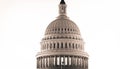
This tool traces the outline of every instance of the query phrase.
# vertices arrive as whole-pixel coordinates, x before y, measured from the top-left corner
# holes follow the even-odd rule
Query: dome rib
[[[79,28],[77,26],[74,22],[68,19],[60,18],[61,19],[57,19],[50,23],[47,28],[45,33],[46,35],[53,34],[60,34],[60,32],[64,33],[68,32],[70,34],[71,33],[76,34],[80,34]]]

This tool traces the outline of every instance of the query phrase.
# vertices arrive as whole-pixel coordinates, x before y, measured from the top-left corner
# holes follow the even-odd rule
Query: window
[[[57,30],[56,28],[55,31]]]
[[[63,31],[63,28],[60,30]]]
[[[54,31],[54,29],[51,30]]]
[[[69,27],[68,30],[69,32]]]
[[[61,48],[63,48],[63,43],[61,43]]]
[[[58,31],[60,31],[60,28],[58,28]]]
[[[59,48],[59,43],[57,43],[57,48]]]
[[[54,44],[54,49],[55,47],[55,42]]]
[[[72,45],[74,50],[74,43]]]
[[[67,43],[65,43],[65,48],[67,48]]]
[[[69,42],[69,48],[71,48],[71,44]]]
[[[65,30],[66,32],[66,27]]]
[[[52,37],[49,38],[52,39]]]
[[[57,57],[53,57],[54,59],[54,67],[55,65],[55,60],[56,62],[55,58]]]
[[[52,48],[52,44],[50,42],[50,50]]]
[[[76,43],[76,45],[76,50],[78,47]]]

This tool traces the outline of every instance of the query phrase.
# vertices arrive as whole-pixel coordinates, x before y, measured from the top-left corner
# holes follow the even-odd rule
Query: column
[[[69,64],[71,67],[72,63],[72,58],[73,57],[69,56]]]
[[[71,65],[74,66],[74,57],[72,55],[71,60]]]
[[[46,67],[48,67],[48,57],[46,57]]]
[[[49,60],[50,62],[49,61],[50,67],[52,67],[52,61],[53,63],[52,58],[52,57],[51,55]]]
[[[44,56],[42,60],[43,60],[42,64],[44,69],[45,65],[45,59]]]
[[[39,58],[39,68],[41,68],[41,58]]]
[[[77,68],[79,65],[79,57],[77,57]]]
[[[83,59],[83,69],[85,69],[85,56]]]
[[[86,64],[87,66],[86,60],[86,56],[84,59],[85,64],[84,62],[85,65],[85,69],[86,69]]]
[[[43,57],[41,57],[41,68],[43,68]]]
[[[65,56],[63,56],[63,60],[62,64],[64,67],[65,63]]]
[[[51,56],[51,64],[50,62],[52,68],[54,65],[54,56]]]
[[[88,58],[86,58],[86,69],[88,69]]]
[[[78,63],[76,62],[78,62],[77,58],[78,60],[78,57],[75,57],[75,64],[77,67]]]
[[[44,65],[46,69],[46,57],[44,57]]]
[[[39,65],[39,58],[37,58],[37,69],[40,68]]]
[[[65,66],[69,65],[68,64],[68,57],[65,56]]]
[[[53,63],[52,58],[50,55],[49,62],[50,67],[52,67],[52,61]]]
[[[80,68],[82,69],[83,66],[82,57],[80,57]]]
[[[79,56],[78,61],[78,66],[81,67],[81,58]]]
[[[50,57],[48,57],[47,61],[48,59],[48,63],[47,63],[49,68],[50,64]]]

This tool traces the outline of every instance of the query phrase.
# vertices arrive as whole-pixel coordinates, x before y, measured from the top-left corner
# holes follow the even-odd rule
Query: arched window
[[[59,37],[60,36],[57,36],[57,40]]]
[[[78,47],[76,43],[76,45],[76,50]]]
[[[63,31],[63,28],[60,30]]]
[[[69,27],[68,30],[69,32]]]
[[[74,43],[72,45],[74,50]]]
[[[52,39],[52,37],[49,38]]]
[[[66,27],[65,30],[66,32]]]
[[[61,43],[61,48],[63,48],[63,43]]]
[[[71,43],[69,43],[69,48],[71,48]]]
[[[58,31],[60,31],[60,28],[58,28]]]
[[[54,50],[55,48],[55,42],[54,44]]]
[[[65,43],[65,48],[67,48],[67,43]]]
[[[50,42],[50,49],[52,49],[52,44]]]
[[[78,44],[78,47],[81,51],[80,47],[80,44]]]
[[[51,30],[54,31],[54,29]]]
[[[57,43],[57,48],[59,48],[59,43]]]
[[[57,29],[54,30],[57,31]]]

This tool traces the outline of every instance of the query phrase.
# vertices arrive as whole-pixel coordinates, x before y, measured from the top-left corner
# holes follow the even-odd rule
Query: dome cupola
[[[66,8],[67,6],[64,0],[61,0],[60,4],[59,5],[59,15],[56,20],[52,21],[48,26],[45,32],[45,35],[52,34],[76,34],[80,35],[80,33],[79,29],[75,23],[71,20],[68,18],[66,14],[68,14],[66,12]]]

